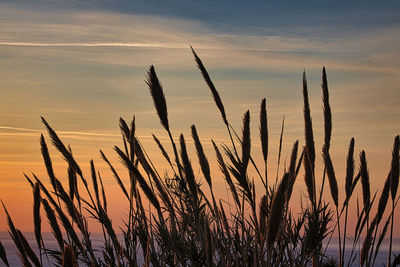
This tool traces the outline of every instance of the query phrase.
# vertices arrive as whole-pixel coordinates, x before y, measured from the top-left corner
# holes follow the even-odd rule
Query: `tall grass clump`
[[[229,137],[229,144],[218,143],[210,139],[215,155],[207,155],[201,137],[203,132],[192,125],[191,132],[196,155],[188,154],[190,143],[182,134],[175,138],[170,127],[165,93],[154,66],[149,67],[146,80],[159,120],[169,138],[168,145],[153,134],[153,138],[169,167],[161,171],[153,161],[136,134],[135,117],[129,123],[121,118],[119,122],[123,144],[113,148],[126,173],[117,172],[116,164],[100,149],[100,157],[113,175],[106,179],[115,179],[129,208],[121,226],[114,225],[110,217],[106,191],[103,184],[104,177],[98,171],[94,161],[90,160],[90,169],[86,173],[75,159],[70,147],[65,145],[45,118],[41,118],[51,142],[67,163],[67,185],[61,182],[62,173],[55,173],[45,135],[40,136],[41,152],[48,179],[39,178],[34,174],[24,174],[33,191],[33,215],[35,243],[29,243],[14,221],[3,202],[10,234],[22,265],[27,266],[55,265],[60,266],[293,266],[330,266],[336,263],[327,257],[325,244],[336,234],[339,241],[338,256],[336,262],[337,266],[373,266],[384,239],[389,238],[388,267],[397,264],[400,259],[392,250],[395,209],[398,200],[397,191],[399,180],[399,136],[395,136],[390,170],[381,192],[371,192],[366,151],[360,151],[359,171],[355,167],[355,139],[351,138],[345,162],[344,197],[339,194],[339,181],[330,152],[333,126],[333,117],[330,105],[326,68],[322,68],[322,91],[324,122],[324,143],[320,152],[316,151],[308,85],[305,71],[303,75],[303,89],[304,142],[296,140],[293,145],[288,166],[279,177],[284,128],[284,119],[281,128],[275,179],[270,179],[269,135],[266,99],[261,100],[259,120],[262,166],[257,166],[251,136],[251,115],[249,111],[244,112],[241,132],[235,130],[229,121],[220,95],[202,61],[195,51],[191,48],[196,63],[210,91]],[[300,171],[304,176],[306,194],[300,194],[301,211],[295,213],[291,206],[292,193]],[[95,246],[91,237],[90,225],[98,223],[102,232],[101,246]],[[216,180],[226,181],[228,198],[221,198],[213,188]],[[348,219],[350,204],[357,202],[356,226],[350,230]],[[43,236],[42,230],[47,222],[57,247],[50,248]],[[350,201],[360,179],[363,205],[359,207],[359,200]],[[0,241],[0,257],[5,266],[10,266],[6,251]],[[318,178],[316,162],[317,154],[323,159],[323,174]],[[259,179],[265,188],[257,195],[255,179]],[[351,236],[352,244],[350,255],[346,254],[346,242]],[[198,161],[201,172],[195,172],[192,161]],[[326,177],[330,188],[327,198],[324,189]],[[391,195],[391,211],[384,212]],[[212,170],[214,159],[219,170]],[[357,251],[362,239],[362,250]],[[173,155],[166,152],[172,147]]]

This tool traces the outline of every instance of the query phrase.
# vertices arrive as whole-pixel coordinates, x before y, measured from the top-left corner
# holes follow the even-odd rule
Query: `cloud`
[[[58,118],[65,121],[95,116],[98,120],[92,120],[86,128],[111,129],[110,123],[105,126],[103,118],[123,112],[127,114],[133,110],[143,118],[144,128],[154,128],[156,123],[150,97],[144,94],[146,87],[143,81],[148,64],[156,65],[160,78],[166,85],[170,114],[181,114],[177,128],[184,129],[188,120],[206,124],[216,113],[211,104],[202,104],[210,99],[195,66],[189,47],[191,43],[208,68],[221,94],[228,104],[253,103],[266,95],[273,101],[280,101],[278,105],[271,104],[271,114],[284,114],[302,107],[293,105],[301,99],[299,90],[301,72],[305,67],[310,76],[310,87],[319,93],[321,67],[325,64],[332,79],[332,88],[337,90],[337,112],[350,110],[339,105],[348,104],[359,113],[366,102],[372,110],[381,110],[386,113],[398,110],[391,101],[399,97],[397,85],[400,81],[400,54],[398,46],[400,39],[400,26],[395,23],[383,28],[369,26],[357,32],[350,32],[342,24],[326,27],[319,25],[309,25],[305,28],[297,27],[295,34],[286,27],[272,26],[261,29],[243,25],[247,31],[241,30],[225,32],[201,21],[168,16],[129,14],[101,11],[75,10],[52,11],[35,9],[31,10],[18,6],[0,4],[0,18],[0,44],[5,64],[3,97],[12,99],[17,93],[21,99],[25,97],[42,97],[32,109],[49,111],[53,114],[67,113],[59,109],[79,110],[76,115],[69,114]],[[385,94],[380,96],[380,103],[373,103],[377,95],[373,92],[386,87]],[[310,92],[311,100],[320,101],[320,94]],[[205,115],[198,118],[192,118],[191,111]],[[234,107],[230,112],[235,116],[242,112]],[[336,32],[332,35],[325,31],[333,28]],[[46,97],[48,106],[42,105]],[[370,120],[371,125],[379,123]]]
[[[152,57],[157,56],[155,62],[159,64],[167,64],[179,66],[192,64],[189,49],[190,44],[216,66],[286,68],[291,65],[297,69],[307,67],[320,67],[322,61],[331,68],[338,68],[373,72],[377,71],[398,72],[399,68],[397,63],[400,58],[397,47],[400,40],[400,28],[398,24],[383,28],[370,27],[350,34],[342,24],[335,28],[335,34],[330,36],[326,32],[327,28],[317,24],[306,29],[296,28],[298,32],[294,34],[285,27],[273,26],[262,28],[243,26],[248,31],[226,32],[212,28],[210,24],[195,20],[153,15],[126,14],[101,11],[73,10],[67,9],[62,11],[30,9],[15,5],[1,3],[0,15],[2,19],[0,30],[0,46],[27,47],[62,49],[60,54],[90,61],[131,66],[141,66]],[[135,54],[135,60],[128,59],[126,53],[120,57],[120,51],[113,50],[111,57],[108,49],[132,49],[140,51],[140,55]],[[88,48],[105,49],[90,52],[86,51],[70,51],[78,48]],[[188,57],[182,58],[180,48],[187,50]],[[343,27],[341,36],[338,28]]]
[[[174,44],[152,43],[117,43],[119,42],[111,43],[44,43],[36,42],[38,43],[32,42],[0,42],[0,45],[5,46],[25,46],[30,47],[28,46],[37,47],[126,47],[149,48],[183,48],[187,49],[187,46],[180,44]]]
[[[72,131],[62,131],[56,130],[59,137],[87,141],[112,142],[117,143],[121,138],[121,134],[105,133],[92,132]],[[5,132],[0,132],[0,136],[17,136],[34,137],[38,137],[42,130],[26,128],[15,127],[5,126],[0,126],[0,130],[5,130]],[[135,137],[137,137],[141,142],[150,143],[154,142],[152,135],[139,135]],[[156,137],[160,140],[169,140],[168,136],[160,135]],[[211,145],[210,139],[200,139],[203,143]],[[226,142],[230,140],[217,138],[213,141],[222,142]],[[188,143],[191,143],[190,139]]]

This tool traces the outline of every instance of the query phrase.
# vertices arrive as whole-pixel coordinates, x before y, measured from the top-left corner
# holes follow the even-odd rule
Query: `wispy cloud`
[[[150,48],[183,48],[187,49],[187,45],[178,44],[156,43],[120,43],[116,42],[112,43],[95,43],[97,42],[91,43],[54,43],[32,42],[0,42],[0,45],[5,46],[16,46],[49,47],[127,47]]]
[[[104,133],[93,132],[71,131],[61,131],[57,131],[58,135],[64,138],[68,138],[82,140],[102,141],[113,142],[120,140],[122,134]],[[0,132],[0,135],[5,136],[20,136],[35,137],[39,136],[39,134],[43,132],[42,130],[26,128],[14,127],[4,126],[0,126],[0,130],[6,130],[6,132]],[[153,137],[150,135],[140,135],[136,137],[141,141],[148,142],[153,142]],[[158,139],[163,140],[169,140],[169,137],[166,135],[157,136]],[[201,139],[204,144],[212,144],[208,139]],[[230,140],[216,138],[215,141],[222,142],[226,142]]]
[[[335,29],[335,36],[326,35],[326,29],[317,24],[304,29],[299,28],[296,34],[284,27],[268,26],[262,30],[249,27],[247,31],[225,32],[219,31],[200,21],[173,17],[164,17],[152,15],[126,14],[98,11],[66,10],[55,14],[49,10],[29,10],[11,5],[3,5],[0,11],[0,16],[3,20],[0,24],[0,46],[66,48],[106,48],[171,49],[158,54],[158,62],[181,65],[185,62],[174,49],[189,49],[190,44],[196,48],[205,50],[205,54],[210,62],[220,62],[228,66],[267,66],[286,67],[290,65],[299,68],[321,65],[321,59],[331,67],[377,71],[382,68],[398,70],[399,66],[382,59],[393,57],[398,58],[398,44],[400,40],[400,27],[394,23],[390,28],[367,28],[350,35],[347,31],[340,36],[340,29]],[[127,64],[126,56],[119,57],[117,52],[114,57],[100,57],[96,54],[92,56],[88,53],[82,53],[79,58],[96,61],[107,60],[113,64]],[[129,64],[143,64],[141,58],[149,59],[153,52],[141,50],[141,55]],[[67,54],[72,52],[63,51]]]
[[[120,135],[117,134],[107,133],[85,132],[77,131],[56,131],[61,137],[81,140],[115,142],[119,139]],[[18,127],[0,126],[0,130],[5,130],[0,133],[1,136],[17,136],[34,137],[38,137],[40,133],[44,132],[44,131],[37,129],[24,128]],[[144,136],[140,138],[148,139],[151,137],[149,136]]]
[[[121,135],[116,134],[104,133],[86,132],[74,131],[57,131],[61,134],[70,134],[79,135],[98,136],[105,136],[114,137],[118,137]],[[26,132],[39,132],[37,133],[43,132],[42,130],[26,128],[14,127],[4,126],[0,126],[0,129],[8,130],[12,130]]]
[[[329,29],[335,28],[334,37],[325,32],[327,28],[317,24],[289,31],[288,27],[270,26],[260,30],[245,26],[247,31],[241,30],[226,32],[212,28],[209,24],[196,20],[154,15],[127,14],[99,11],[66,10],[62,12],[37,11],[9,5],[0,9],[0,42],[7,66],[1,77],[6,81],[0,94],[5,98],[11,98],[16,95],[14,87],[21,90],[20,99],[28,94],[19,88],[27,88],[29,94],[39,98],[36,111],[43,106],[52,115],[57,114],[59,120],[71,120],[94,116],[100,119],[91,121],[85,129],[114,129],[111,124],[105,125],[104,120],[120,112],[140,114],[144,127],[153,128],[158,125],[151,108],[151,99],[144,94],[146,87],[142,79],[149,64],[155,64],[160,72],[162,81],[166,81],[167,97],[171,106],[170,113],[179,113],[180,120],[176,123],[178,130],[185,129],[187,121],[206,124],[215,113],[210,104],[196,105],[209,99],[201,80],[201,75],[197,75],[189,47],[190,43],[197,50],[209,69],[222,95],[236,106],[245,103],[256,103],[260,97],[269,96],[272,101],[282,101],[277,105],[272,104],[270,114],[285,114],[297,108],[293,103],[297,103],[300,97],[296,88],[300,83],[300,73],[304,68],[313,73],[310,79],[312,88],[319,88],[319,72],[323,64],[328,67],[329,74],[333,79],[333,89],[338,88],[336,103],[350,103],[352,109],[363,110],[364,100],[369,99],[370,109],[384,107],[388,110],[398,110],[390,100],[398,98],[397,85],[400,81],[400,56],[398,44],[400,40],[400,26],[394,22],[390,27],[380,28],[367,27],[359,31],[350,33],[333,25]],[[373,103],[375,90],[387,88],[379,103]],[[63,103],[67,109],[85,111],[72,116],[60,110]],[[189,112],[196,112],[205,115],[194,118]],[[76,134],[73,136],[97,136],[92,133]],[[242,112],[235,108],[230,113],[236,116]],[[4,110],[15,108],[16,104],[7,104]],[[311,92],[310,96],[319,101],[320,96]],[[372,125],[379,121],[363,118]],[[337,106],[337,111],[350,109]],[[181,100],[185,100],[186,106],[179,104]],[[40,127],[31,123],[31,127]]]

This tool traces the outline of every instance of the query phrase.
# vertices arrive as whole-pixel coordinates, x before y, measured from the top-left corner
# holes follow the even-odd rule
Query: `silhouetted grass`
[[[354,148],[354,137],[350,142],[346,163],[345,196],[340,199],[338,184],[334,166],[330,153],[332,130],[332,115],[330,106],[326,70],[322,69],[322,87],[324,118],[324,144],[321,153],[324,160],[323,177],[316,177],[316,155],[306,73],[303,74],[304,128],[304,143],[295,142],[292,149],[289,165],[281,179],[276,178],[274,185],[268,177],[268,134],[266,100],[262,99],[259,117],[260,134],[264,171],[262,175],[255,163],[250,136],[250,111],[244,113],[241,137],[230,124],[220,96],[199,56],[192,50],[198,67],[209,88],[230,137],[231,144],[218,144],[211,140],[220,172],[218,176],[211,171],[209,162],[214,155],[206,155],[195,125],[190,126],[202,176],[195,176],[185,138],[182,134],[176,142],[172,135],[168,118],[167,103],[163,89],[153,66],[148,71],[146,81],[162,126],[167,131],[174,155],[169,155],[160,140],[153,135],[154,140],[170,167],[169,171],[157,169],[135,134],[135,117],[130,124],[120,118],[120,128],[122,136],[122,149],[116,145],[114,149],[128,173],[127,177],[119,173],[105,154],[100,150],[101,157],[109,168],[129,206],[128,215],[120,229],[113,224],[108,214],[106,194],[102,178],[96,168],[94,161],[90,161],[90,178],[85,177],[70,148],[64,144],[46,120],[42,118],[52,143],[68,163],[68,186],[63,185],[54,172],[50,155],[43,134],[40,139],[41,151],[49,179],[49,183],[34,176],[25,176],[33,191],[33,209],[35,244],[29,244],[23,234],[14,224],[4,204],[10,235],[16,246],[21,263],[26,266],[49,264],[67,266],[87,265],[92,266],[308,266],[330,266],[335,263],[326,256],[322,243],[336,233],[339,237],[338,266],[351,266],[359,255],[355,251],[361,236],[365,236],[359,260],[361,265],[370,266],[374,264],[383,240],[387,235],[390,223],[390,247],[387,264],[394,264],[400,261],[399,255],[391,261],[392,236],[399,176],[399,136],[395,137],[390,170],[378,202],[376,214],[372,213],[377,193],[370,192],[367,158],[365,151],[360,152],[360,171],[355,175]],[[304,166],[304,179],[307,190],[306,201],[300,199],[302,206],[301,213],[293,214],[290,205],[290,199],[301,166]],[[349,204],[355,188],[361,178],[363,206],[358,210],[356,227],[351,231],[347,224]],[[221,176],[225,179],[232,202],[214,197],[213,182]],[[59,248],[48,249],[42,237],[42,216],[46,217]],[[88,222],[89,218],[101,225],[103,238],[101,247],[93,247]],[[265,192],[260,196],[256,195],[254,179],[249,171],[249,162],[253,166],[265,187]],[[325,175],[328,179],[332,203],[323,201],[323,187],[317,193],[316,180],[320,178],[324,186]],[[352,232],[353,242],[351,255],[345,260],[345,244],[348,232]],[[391,190],[392,212],[385,218],[384,214]],[[279,168],[284,126],[282,121],[278,159],[276,169]],[[0,241],[0,258],[9,267],[7,256],[3,246]],[[144,205],[145,198],[152,205],[151,210],[147,210]],[[340,220],[344,220],[344,232],[342,236]],[[209,187],[204,189],[202,178]],[[166,173],[163,178],[158,173]],[[340,218],[345,210],[345,218]],[[233,139],[232,132],[238,140]]]

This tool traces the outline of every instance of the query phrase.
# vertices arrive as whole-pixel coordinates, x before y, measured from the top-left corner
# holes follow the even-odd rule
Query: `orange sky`
[[[323,134],[321,71],[323,65],[327,67],[333,122],[333,133],[331,151],[339,186],[339,198],[343,200],[345,159],[350,138],[356,138],[356,166],[358,166],[358,153],[362,148],[366,151],[370,172],[372,192],[380,192],[389,169],[394,136],[400,133],[400,62],[398,45],[400,36],[398,24],[367,28],[361,31],[349,29],[343,34],[338,28],[331,32],[336,38],[328,37],[323,27],[308,28],[300,34],[292,34],[284,27],[281,32],[264,32],[256,27],[238,30],[217,30],[202,20],[154,14],[128,14],[116,11],[85,9],[47,12],[18,5],[0,3],[0,47],[0,195],[18,227],[26,231],[32,231],[32,192],[22,173],[34,173],[47,181],[40,153],[39,136],[46,131],[39,119],[43,115],[59,134],[65,143],[69,144],[87,176],[90,172],[89,160],[93,159],[102,174],[113,220],[119,225],[128,207],[111,173],[100,158],[97,150],[101,149],[120,167],[112,147],[120,144],[118,121],[120,115],[128,120],[135,114],[138,136],[162,174],[168,167],[151,138],[151,133],[157,134],[166,145],[166,135],[159,123],[144,79],[149,65],[154,64],[165,91],[172,130],[175,138],[182,132],[190,142],[190,125],[195,124],[202,140],[214,175],[217,195],[226,199],[225,185],[216,165],[215,154],[210,143],[211,137],[220,144],[228,142],[228,137],[208,89],[197,69],[188,45],[192,44],[205,64],[223,100],[229,118],[234,127],[240,132],[243,112],[250,109],[253,157],[262,167],[258,129],[259,104],[264,96],[267,101],[270,136],[270,176],[275,176],[281,119],[285,116],[282,162],[288,159],[292,144],[298,139],[303,144],[302,94],[301,73],[306,68],[309,82],[309,92],[316,144],[318,169],[317,177],[321,177],[321,150]],[[52,153],[57,176],[65,181],[67,171],[60,155],[52,148]],[[301,174],[296,183],[293,207],[298,210],[299,195],[306,192]],[[196,174],[200,173],[193,145],[188,144]],[[7,231],[4,211],[0,208],[0,231]],[[255,176],[259,192],[261,197],[261,186]],[[394,229],[400,237],[400,228]]]

